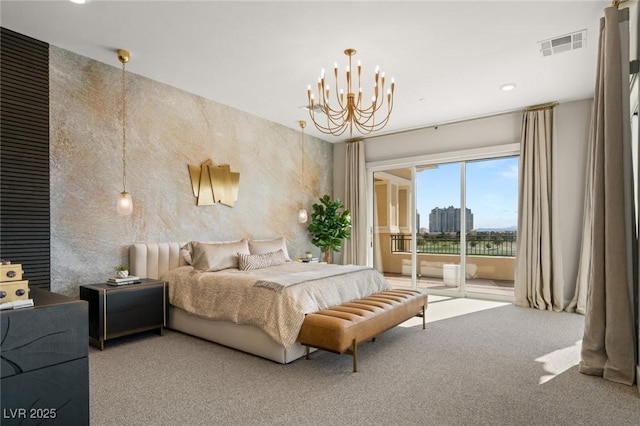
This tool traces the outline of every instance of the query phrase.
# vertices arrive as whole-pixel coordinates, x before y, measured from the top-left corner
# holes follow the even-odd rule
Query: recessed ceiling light
[[[516,85],[515,83],[508,83],[500,86],[500,89],[503,91],[510,91],[514,89],[515,89]]]
[[[86,2],[86,0],[69,0],[72,2],[78,4],[85,4]]]

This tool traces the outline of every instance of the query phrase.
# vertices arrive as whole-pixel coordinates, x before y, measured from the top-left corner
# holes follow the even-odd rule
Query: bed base
[[[170,306],[169,311],[168,328],[178,331],[245,352],[283,364],[289,363],[304,356],[306,352],[305,347],[296,342],[290,350],[286,350],[283,346],[277,343],[263,331],[253,326],[236,324],[231,322],[214,320],[194,315],[174,306]]]

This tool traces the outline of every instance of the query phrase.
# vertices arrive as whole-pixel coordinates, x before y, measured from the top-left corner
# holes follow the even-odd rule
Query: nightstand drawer
[[[129,310],[122,310],[115,312],[110,311],[107,315],[106,334],[107,339],[130,333],[136,330],[140,330],[160,327],[164,326],[164,313],[162,301],[158,304],[144,306]]]
[[[164,298],[163,286],[145,287],[133,287],[139,284],[131,284],[128,288],[121,291],[112,291],[108,292],[106,311],[108,315],[123,313],[139,310],[147,307],[156,305],[162,307]]]

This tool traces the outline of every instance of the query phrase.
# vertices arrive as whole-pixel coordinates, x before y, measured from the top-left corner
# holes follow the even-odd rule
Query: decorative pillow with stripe
[[[247,271],[259,269],[268,267],[281,265],[287,262],[286,256],[282,249],[274,252],[252,255],[238,252],[239,268],[240,270]]]

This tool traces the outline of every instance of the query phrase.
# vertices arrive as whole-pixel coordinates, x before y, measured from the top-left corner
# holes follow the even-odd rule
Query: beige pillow
[[[283,251],[281,249],[271,253],[251,255],[243,253],[238,253],[239,265],[240,270],[246,271],[264,268],[283,264],[287,262]]]
[[[193,248],[195,243],[198,242],[208,244],[222,244],[235,243],[243,240],[234,240],[232,241],[193,241],[189,242],[181,247],[180,248],[180,255],[185,261],[189,265],[193,265],[192,254],[193,256]]]
[[[250,254],[247,240],[244,239],[240,241],[228,243],[217,243],[213,244],[198,242],[192,242],[192,264],[195,269],[199,270],[212,272],[230,268],[238,268],[238,253]]]
[[[192,265],[193,264],[192,259],[193,246],[194,242],[190,242],[180,247],[180,255],[185,261],[188,265]]]
[[[251,255],[272,253],[282,249],[286,261],[291,261],[287,250],[286,241],[284,237],[279,238],[268,240],[250,240],[248,244],[249,244],[249,251]]]

